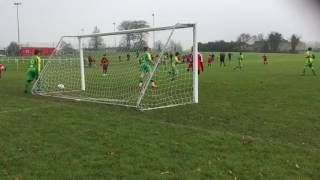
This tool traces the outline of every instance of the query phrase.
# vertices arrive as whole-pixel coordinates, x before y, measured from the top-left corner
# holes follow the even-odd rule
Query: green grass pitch
[[[259,54],[246,52],[243,71],[233,70],[237,63],[235,55],[231,62],[227,61],[227,68],[219,67],[217,59],[210,70],[205,63],[205,72],[200,75],[200,104],[189,105],[151,111],[141,112],[131,108],[65,100],[23,94],[26,64],[19,64],[18,69],[15,63],[4,62],[9,67],[0,80],[0,179],[66,179],[211,179],[320,179],[320,111],[320,76],[315,77],[310,73],[305,77],[300,76],[305,61],[303,55],[277,54],[269,54],[270,65],[263,65]],[[320,75],[319,53],[314,65]],[[207,60],[207,53],[203,59]]]

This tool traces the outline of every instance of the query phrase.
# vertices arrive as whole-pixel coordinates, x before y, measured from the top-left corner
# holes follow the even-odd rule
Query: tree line
[[[240,34],[236,41],[227,42],[222,40],[213,42],[203,43],[199,43],[199,51],[216,52],[236,52],[240,51],[251,52],[261,52],[265,53],[270,52],[285,52],[296,53],[306,49],[306,43],[301,41],[301,37],[295,34],[291,35],[290,39],[285,39],[281,33],[277,32],[272,32],[266,36],[262,34],[252,35],[248,33],[244,33]]]
[[[236,41],[227,42],[223,40],[205,43],[199,43],[199,51],[210,52],[236,52],[240,51],[249,52],[285,52],[296,53],[306,49],[306,43],[302,42],[300,36],[293,34],[289,39],[285,39],[281,33],[277,32],[272,32],[265,36],[262,34],[252,35],[248,33],[243,33],[239,35]],[[118,51],[138,51],[143,49],[143,47],[147,46],[149,33],[147,32],[141,32],[139,33],[130,33],[122,35],[119,43],[114,47],[106,47],[106,41],[100,36],[92,37],[85,42],[85,50],[93,51],[105,49],[110,49]],[[116,28],[120,31],[132,30],[133,29],[149,28],[150,26],[145,20],[138,20],[136,21],[124,21]],[[78,47],[68,42],[62,41],[58,48],[64,52],[75,52]],[[12,41],[6,49],[7,50],[6,54],[10,56],[15,56],[19,55],[19,45]],[[170,41],[167,47],[168,51],[182,51],[182,44],[174,41]],[[164,43],[156,40],[154,50],[159,51],[163,50],[164,46]],[[96,25],[91,33],[96,34],[100,33],[100,30]],[[111,41],[113,40],[109,39],[107,40]]]

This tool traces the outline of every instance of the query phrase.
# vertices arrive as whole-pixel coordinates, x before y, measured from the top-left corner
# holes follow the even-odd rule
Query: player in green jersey
[[[148,47],[144,47],[144,52],[141,56],[139,60],[140,67],[139,65],[140,71],[140,80],[139,87],[141,91],[144,83],[143,82],[144,77],[146,74],[150,74],[152,70],[152,64],[154,64],[154,62],[152,60],[151,54],[149,53],[149,49]],[[151,84],[152,88],[157,88],[157,85],[156,85],[154,80],[152,78],[151,80]]]
[[[310,49],[309,47],[305,54],[306,61],[304,67],[302,75],[304,76],[306,73],[306,69],[309,68],[312,70],[313,75],[317,76],[316,75],[316,73],[313,66],[313,62],[315,58],[315,56],[312,51],[312,50],[311,46]]]
[[[177,66],[177,64],[181,63],[181,56],[179,52],[177,52],[176,51],[175,56],[171,61],[171,71],[168,73],[171,74],[172,78],[171,80],[173,80],[171,81],[175,80],[178,72],[178,70],[176,66]]]
[[[39,52],[38,50],[35,50],[34,54],[35,55],[31,58],[29,66],[27,70],[27,79],[25,83],[24,92],[24,93],[28,93],[29,92],[31,87],[31,83],[35,80],[37,80],[40,72],[41,70],[41,58],[38,56]]]
[[[244,56],[242,52],[240,52],[238,59],[238,66],[235,67],[234,70],[239,69],[240,69],[241,72],[243,65],[242,63],[244,59]]]

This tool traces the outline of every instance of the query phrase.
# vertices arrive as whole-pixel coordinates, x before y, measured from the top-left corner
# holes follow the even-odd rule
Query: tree
[[[215,41],[217,42],[210,42],[205,44],[201,43],[199,43],[199,49],[200,51],[209,52],[235,52],[240,51],[240,44],[239,42],[235,42],[231,41],[232,42],[219,41]]]
[[[7,54],[10,56],[17,56],[21,53],[19,53],[19,49],[20,49],[18,44],[15,42],[11,42],[7,48]]]
[[[265,39],[264,38],[264,34],[260,33],[257,35],[257,41],[264,41]]]
[[[291,50],[293,53],[296,52],[296,49],[298,45],[300,42],[301,37],[296,36],[298,35],[293,34],[291,37],[291,42],[290,40],[291,46]]]
[[[279,51],[279,48],[282,41],[283,40],[282,36],[283,35],[277,32],[273,32],[271,33],[270,33],[268,37],[268,41],[270,49],[272,52],[276,52]]]
[[[168,46],[168,50],[172,52],[182,52],[183,49],[181,43],[175,42],[172,40],[171,40]]]
[[[165,45],[161,42],[163,41],[158,40],[160,41],[156,41],[155,44],[155,50],[161,52],[163,50],[164,46]]]
[[[103,42],[103,38],[98,36],[97,37],[93,37],[91,38],[89,43],[89,47],[95,50],[97,50],[105,48],[105,44]],[[93,35],[94,34],[100,33],[100,31],[98,27],[96,26],[95,26],[93,31]]]
[[[252,38],[250,34],[246,33],[241,33],[237,40],[238,44],[239,42],[240,48],[241,50],[246,48],[247,47],[249,43]]]
[[[142,33],[132,33],[124,35],[123,39],[121,41],[121,46],[125,47],[128,50],[133,48],[135,50],[139,50],[143,49],[144,46],[147,46],[147,37],[148,33],[144,32]],[[147,22],[142,20],[137,20],[139,21],[123,21],[118,27],[118,29],[119,31],[137,29],[146,28],[150,27]]]
[[[72,47],[71,43],[68,43],[64,41],[61,41],[60,46],[59,45],[60,50],[59,52],[63,54],[68,54],[76,52],[74,51],[76,50]]]
[[[245,43],[248,44],[251,39],[251,35],[247,33],[244,33],[240,34],[240,35],[237,40],[239,42]]]
[[[260,33],[259,34],[252,36],[252,37],[251,41],[253,42],[251,46],[252,50],[256,52],[263,52],[265,53],[269,51],[269,47],[268,43],[266,39],[264,39],[264,34]]]
[[[254,35],[252,36],[250,41],[251,41],[253,45],[255,42],[261,42],[265,40],[264,37],[265,36],[261,33],[260,33],[256,35]]]

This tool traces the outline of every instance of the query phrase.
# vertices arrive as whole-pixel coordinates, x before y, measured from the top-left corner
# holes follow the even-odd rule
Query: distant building
[[[7,54],[7,53],[5,48],[0,48],[0,56],[6,56]]]
[[[44,44],[22,44],[20,47],[20,55],[23,56],[33,56],[36,50],[40,51],[40,55],[43,56],[49,56],[54,52],[55,48],[54,49],[54,44],[46,44],[42,43]]]
[[[55,48],[45,47],[21,47],[20,50],[20,55],[23,56],[33,56],[35,52],[35,50],[39,50],[40,51],[40,55],[43,56],[50,56],[53,52]]]

